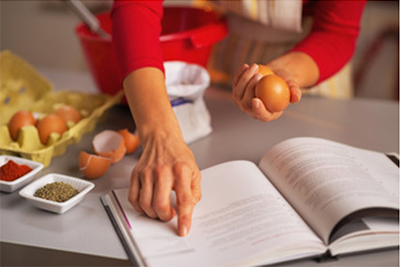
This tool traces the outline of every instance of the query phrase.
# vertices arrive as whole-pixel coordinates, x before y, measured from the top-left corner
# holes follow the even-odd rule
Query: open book
[[[189,266],[254,265],[269,264],[301,258],[343,254],[382,248],[395,247],[399,246],[399,168],[385,154],[362,149],[318,138],[293,138],[280,143],[269,149],[257,165],[249,161],[233,161],[219,164],[202,171],[202,200],[195,206],[191,231],[187,237],[179,237],[176,233],[176,217],[167,223],[151,219],[136,213],[127,200],[128,189],[113,190],[101,199],[112,220],[129,255],[136,260],[137,264],[147,266]]]

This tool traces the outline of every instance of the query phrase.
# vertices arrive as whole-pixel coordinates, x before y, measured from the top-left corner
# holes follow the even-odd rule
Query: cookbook
[[[258,164],[244,160],[229,161],[202,170],[202,198],[194,210],[191,229],[188,237],[180,237],[176,234],[177,223],[176,216],[169,223],[151,219],[136,212],[128,201],[128,188],[113,190],[100,198],[131,260],[136,264],[142,266],[210,266],[242,266],[270,264],[304,258],[334,257],[338,255],[386,248],[399,247],[399,177],[398,156],[367,150],[319,138],[299,137],[286,140],[267,150]],[[175,197],[172,192],[171,197],[174,206]]]

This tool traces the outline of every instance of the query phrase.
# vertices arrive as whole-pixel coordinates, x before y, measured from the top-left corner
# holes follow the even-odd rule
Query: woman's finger
[[[173,175],[171,169],[167,167],[161,167],[156,173],[156,182],[154,186],[153,204],[153,208],[157,215],[160,220],[164,221],[168,221],[172,219],[175,213],[174,209],[171,207],[170,194],[172,190],[173,182]]]
[[[238,71],[237,71],[235,75],[232,84],[233,82],[233,86],[234,88],[237,84],[241,76],[243,75],[244,71],[248,69],[249,67],[249,65],[247,64],[243,64],[245,65],[242,65]]]
[[[252,106],[253,116],[257,119],[261,121],[266,122],[274,120],[278,118],[282,115],[282,112],[271,112],[267,110],[261,99],[257,98],[253,98],[252,102]]]
[[[242,109],[248,113],[252,113],[252,100],[255,96],[255,88],[259,80],[261,79],[262,75],[259,73],[255,74],[248,83],[245,90],[241,103]]]
[[[192,179],[191,187],[192,189],[192,193],[195,203],[199,202],[202,196],[201,189],[201,175],[200,171],[197,170],[197,171]]]
[[[128,199],[131,204],[137,212],[142,213],[144,212],[140,206],[139,199],[141,189],[140,188],[140,183],[138,175],[135,171],[134,173],[133,171],[131,179],[131,184],[129,190],[129,194]]]
[[[289,80],[287,83],[289,87],[290,93],[290,102],[293,103],[299,102],[301,99],[302,94],[300,89],[296,82]]]
[[[177,200],[178,226],[178,234],[181,236],[185,236],[189,233],[191,225],[191,220],[195,202],[192,195],[191,185],[192,179],[193,174],[191,170],[187,165],[181,164],[177,164],[174,169],[175,169],[174,173],[176,178],[175,183],[175,189]]]
[[[255,74],[258,72],[258,65],[256,64],[252,64],[249,68],[245,70],[238,81],[236,86],[234,86],[233,91],[233,97],[236,103],[240,102],[244,94],[246,86],[254,75]]]
[[[140,206],[145,213],[151,218],[157,218],[157,215],[153,208],[152,202],[153,196],[153,180],[152,173],[149,171],[145,171],[140,178],[141,188],[139,200]]]

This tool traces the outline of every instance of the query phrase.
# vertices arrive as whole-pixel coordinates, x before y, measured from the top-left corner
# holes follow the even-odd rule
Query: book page
[[[346,228],[354,227],[358,228],[357,231],[348,231],[347,235],[343,235],[328,246],[332,255],[336,255],[341,253],[345,253],[377,249],[392,247],[398,247],[399,243],[399,222],[398,218],[380,218],[368,217],[352,222],[341,230],[342,231],[351,230]],[[376,234],[373,233],[380,233]]]
[[[282,194],[305,219],[324,241],[327,245],[332,228],[344,217],[356,211],[369,208],[385,208],[399,210],[399,169],[382,153],[364,150],[331,141],[315,138],[295,138],[283,142],[270,149],[261,160],[260,167]]]
[[[250,265],[278,261],[289,258],[295,258],[321,254],[327,250],[322,242],[301,218],[275,189],[261,172],[255,164],[247,161],[235,161],[218,165],[202,171],[202,187],[203,197],[194,210],[191,231],[187,237],[179,237],[176,233],[177,222],[176,217],[167,223],[151,219],[136,213],[127,200],[128,189],[114,191],[131,228],[129,231],[132,235],[146,264],[150,266],[190,266],[194,264],[201,266],[243,264]]]

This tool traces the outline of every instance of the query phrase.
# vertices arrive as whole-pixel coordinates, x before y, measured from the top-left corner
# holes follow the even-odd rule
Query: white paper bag
[[[210,84],[210,77],[206,69],[201,66],[194,64],[190,64],[179,61],[170,61],[164,63],[165,71],[167,92],[174,111],[176,115],[182,131],[184,139],[187,144],[195,141],[211,133],[212,132],[211,121],[211,117],[205,104],[203,96],[206,89]]]

